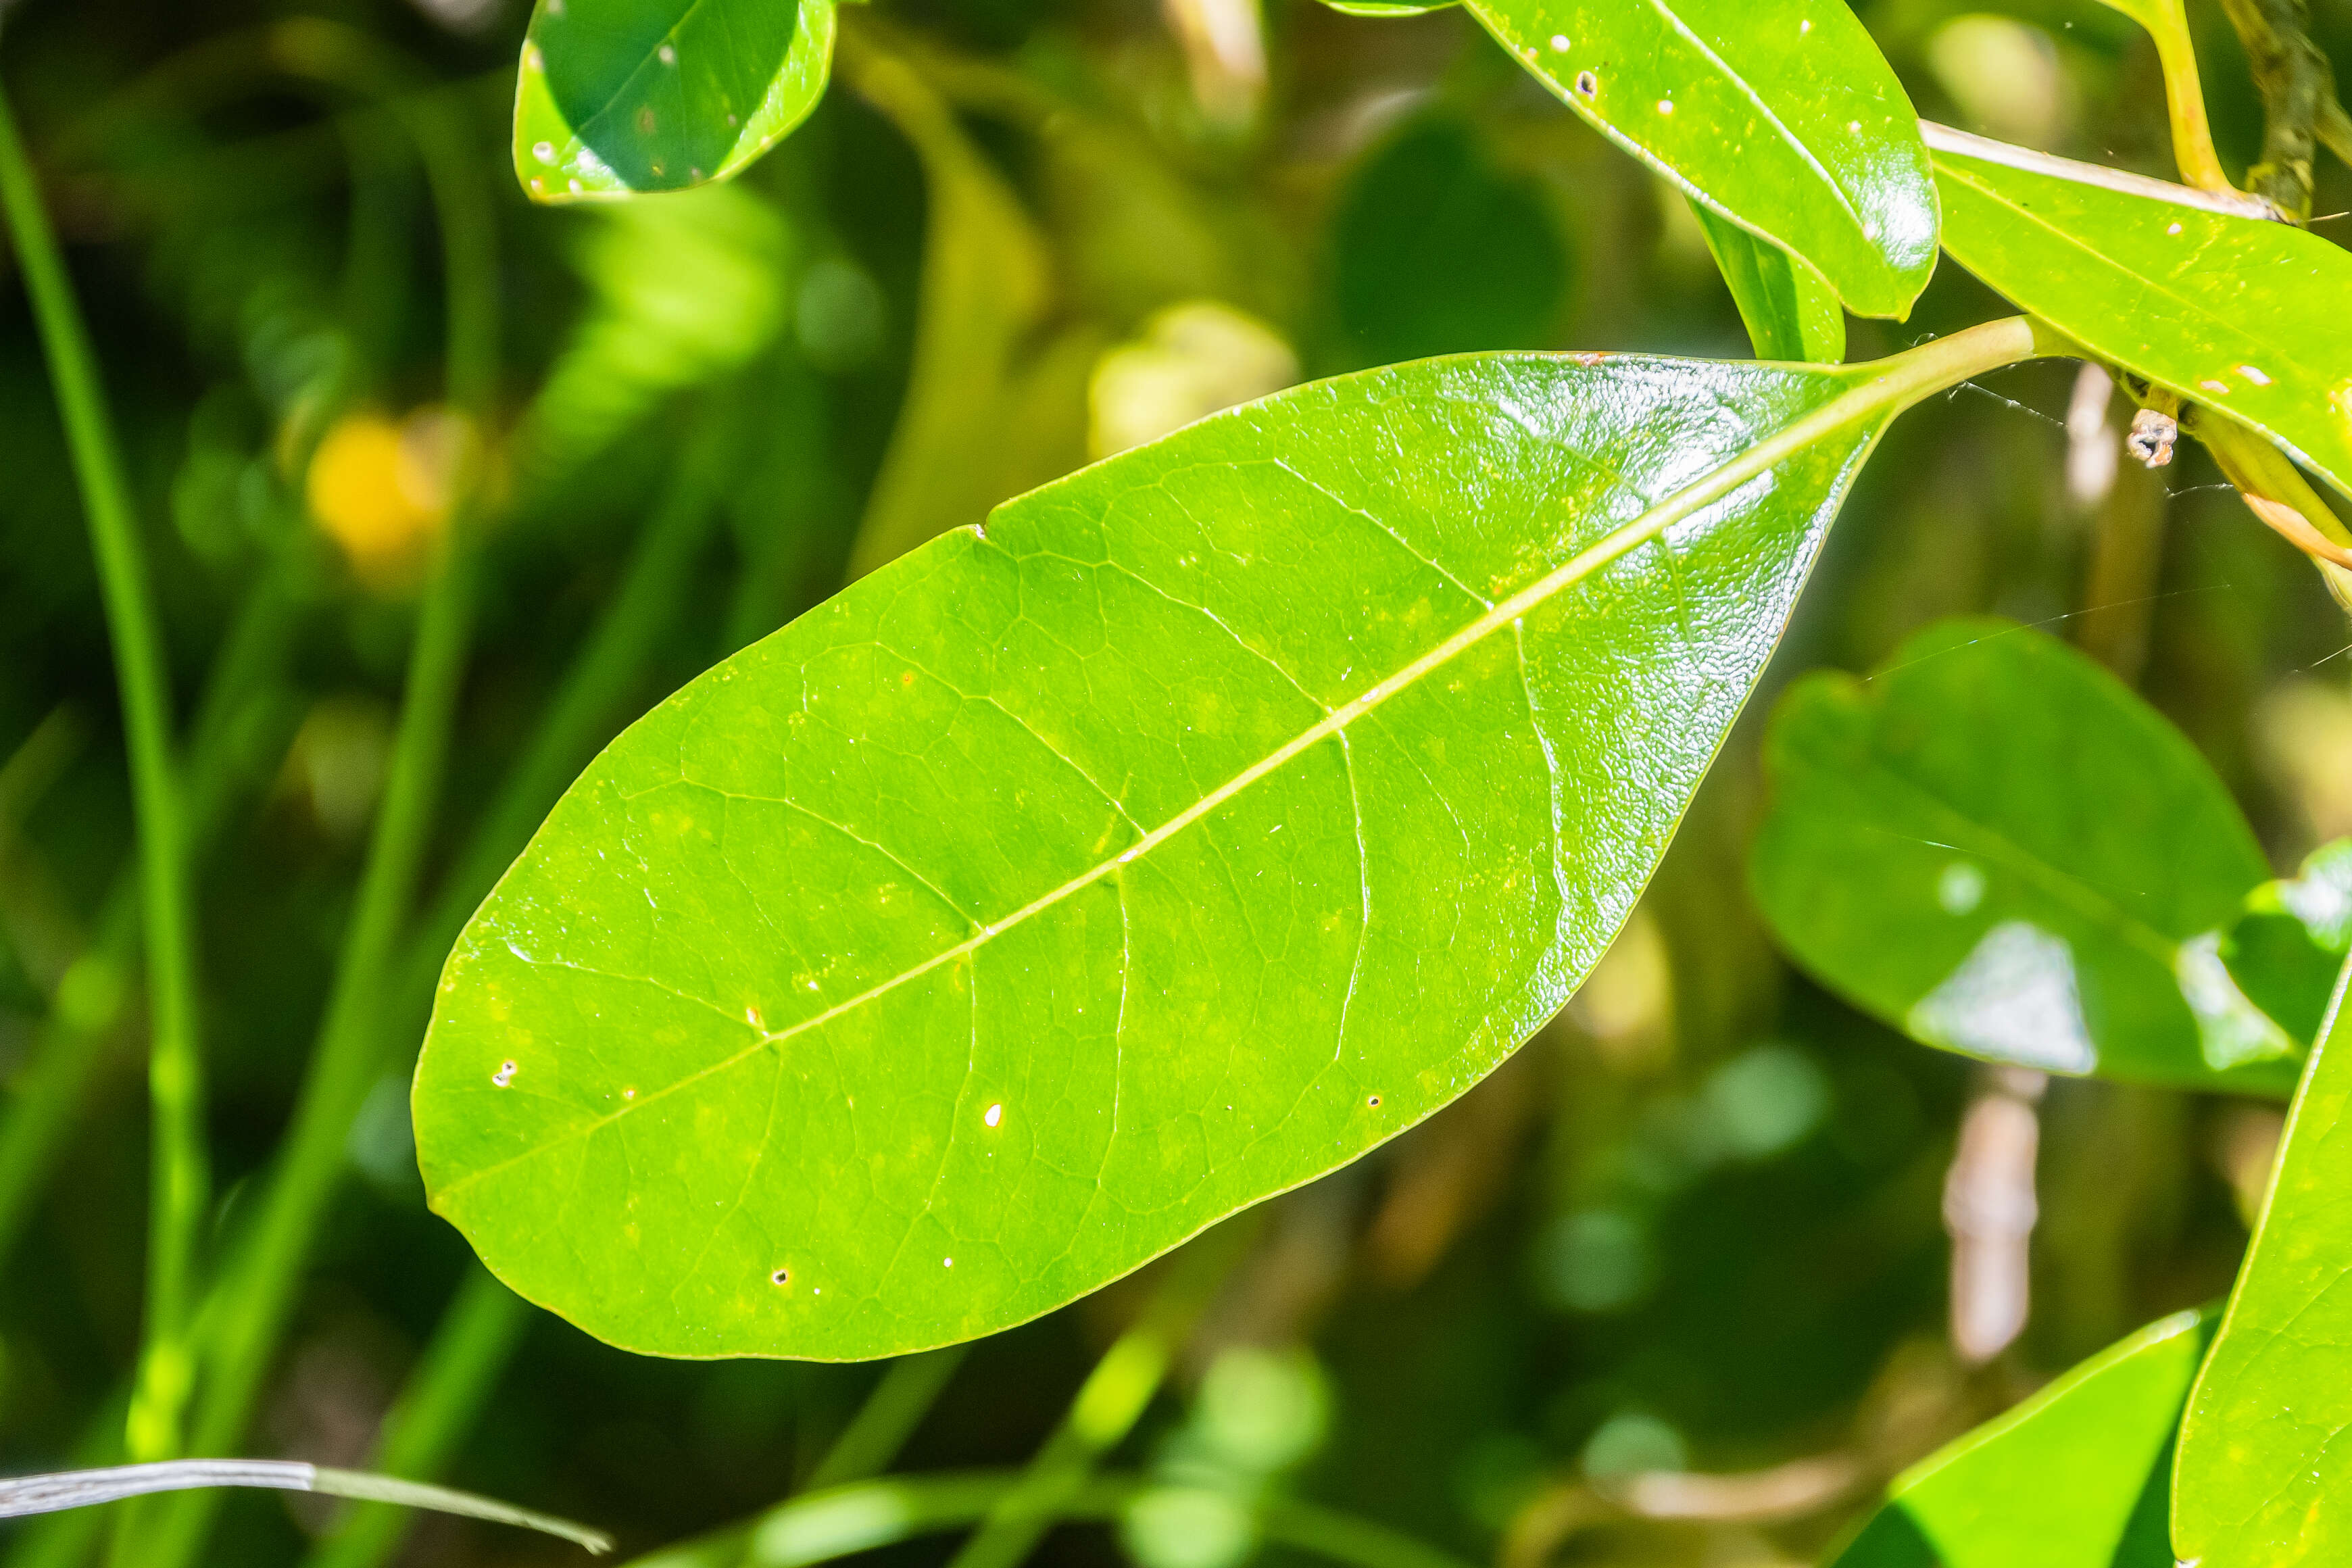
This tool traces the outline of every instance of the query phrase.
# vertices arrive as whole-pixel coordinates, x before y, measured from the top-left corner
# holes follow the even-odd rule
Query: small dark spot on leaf
[[[771,1276],[772,1283],[778,1286],[782,1286],[788,1283],[790,1278],[788,1269],[780,1268],[774,1270]]]
[[[1369,1107],[1377,1108],[1381,1104],[1381,1097],[1376,1093],[1369,1097],[1367,1102]]]
[[[1588,69],[1580,72],[1575,79],[1574,87],[1577,93],[1588,99],[1593,97],[1597,91],[1597,78],[1593,72]]]
[[[641,134],[649,135],[654,132],[656,123],[655,112],[650,106],[641,106],[636,114],[635,119],[636,127]]]
[[[509,1085],[517,1070],[517,1065],[515,1061],[509,1059],[503,1061],[498,1071],[492,1075],[491,1080],[496,1087],[503,1088]]]

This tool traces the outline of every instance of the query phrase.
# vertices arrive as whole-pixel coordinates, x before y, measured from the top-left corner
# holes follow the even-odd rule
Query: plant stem
[[[1024,1483],[1025,1472],[1000,1470],[890,1479],[811,1494],[782,1504],[763,1517],[749,1544],[749,1554],[721,1555],[713,1542],[696,1542],[635,1559],[626,1568],[736,1568],[745,1562],[759,1568],[802,1568],[967,1525],[986,1516]],[[1261,1534],[1271,1543],[1307,1552],[1353,1568],[1466,1568],[1458,1559],[1377,1523],[1281,1497],[1251,1501],[1235,1497],[1234,1506],[1255,1514]],[[1119,1519],[1135,1500],[1162,1488],[1139,1477],[1117,1476],[1082,1482],[1057,1505],[1053,1521],[1111,1521]]]
[[[1168,1276],[1138,1320],[1105,1352],[1082,1385],[1066,1415],[1011,1487],[990,1507],[981,1526],[950,1562],[950,1568],[1018,1568],[1083,1486],[1098,1460],[1127,1436],[1160,1385],[1171,1358],[1255,1230],[1255,1226],[1228,1224],[1196,1240],[1170,1264]]]
[[[961,1363],[969,1347],[959,1344],[901,1358],[891,1364],[814,1471],[807,1496],[819,1490],[850,1487],[887,1469]],[[756,1520],[720,1528],[662,1551],[635,1568],[740,1568],[761,1521]],[[761,1517],[772,1519],[780,1509]]]
[[[2301,224],[2309,218],[2312,202],[2315,151],[2323,121],[2328,121],[2333,142],[2343,118],[2328,58],[2310,38],[2307,0],[2222,0],[2223,7],[2247,52],[2250,68],[2265,109],[2263,160],[2248,172],[2248,185]]]
[[[593,747],[661,629],[669,623],[715,518],[717,485],[733,454],[732,433],[712,419],[689,447],[667,498],[637,542],[619,587],[561,685],[516,766],[509,771],[397,964],[385,998],[394,1008],[430,994],[433,976],[464,921]],[[376,1467],[392,1474],[425,1479],[437,1473],[472,1423],[530,1319],[527,1305],[476,1267],[445,1316],[413,1384],[387,1420]],[[396,1547],[406,1519],[397,1509],[362,1508],[310,1556],[311,1568],[372,1568]]]
[[[312,1059],[263,1207],[226,1282],[231,1304],[206,1354],[206,1381],[197,1410],[194,1446],[200,1454],[224,1455],[240,1444],[299,1285],[310,1246],[341,1179],[348,1131],[376,1076],[381,1013],[389,999],[388,971],[409,909],[436,805],[469,640],[478,557],[472,496],[461,494],[454,508],[443,559],[427,588],[411,655],[383,795]],[[494,213],[470,157],[458,100],[446,92],[410,93],[416,78],[395,55],[341,25],[310,19],[280,24],[270,31],[272,57],[284,70],[383,101],[419,152],[441,229],[446,303],[445,364],[449,404],[478,431],[484,430],[498,363],[498,274]],[[173,1500],[133,1547],[119,1538],[118,1560],[139,1568],[183,1568],[194,1559],[217,1507],[217,1493],[198,1491]]]
[[[2176,165],[2183,182],[2199,189],[2220,192],[2234,191],[2221,163],[2213,144],[2202,95],[2199,68],[2182,0],[2149,0],[2159,19],[2147,26],[2157,50],[2166,93]]]
[[[5,1267],[71,1128],[97,1068],[109,1057],[111,1037],[129,1016],[135,994],[127,973],[138,952],[141,922],[138,868],[121,875],[102,902],[91,938],[68,968],[51,1009],[37,1033],[0,1122],[0,1268]],[[255,696],[274,682],[289,647],[298,608],[285,570],[273,567],[255,584],[209,674],[194,716],[186,773],[190,868],[198,868],[241,789],[254,781],[240,725]]]
[[[127,1425],[129,1450],[141,1458],[172,1455],[181,1449],[183,1411],[194,1374],[187,1328],[195,1291],[198,1244],[210,1205],[195,979],[195,936],[182,798],[172,750],[169,671],[134,508],[88,334],[9,107],[0,95],[0,201],[39,330],[84,504],[117,670],[136,821],[151,1020],[150,1083],[152,1125],[146,1309],[139,1375]]]
[[[471,1266],[401,1400],[388,1415],[371,1467],[381,1474],[427,1481],[438,1475],[490,1394],[530,1321],[530,1308],[476,1264]],[[388,1504],[369,1502],[355,1509],[307,1558],[308,1568],[373,1568],[392,1554],[410,1521],[406,1510]]]
[[[867,1479],[885,1472],[962,1363],[969,1346],[954,1345],[900,1358],[891,1363],[807,1480],[807,1490],[815,1491]]]
[[[385,971],[407,910],[436,801],[468,643],[477,566],[467,522],[454,525],[447,555],[428,588],[411,655],[383,795],[314,1054],[261,1212],[224,1281],[229,1305],[207,1350],[207,1379],[197,1411],[193,1442],[199,1454],[223,1455],[239,1446],[300,1281],[311,1242],[340,1182],[350,1126],[373,1081]],[[139,1568],[164,1568],[191,1561],[218,1500],[213,1493],[196,1493],[171,1504],[135,1560]]]

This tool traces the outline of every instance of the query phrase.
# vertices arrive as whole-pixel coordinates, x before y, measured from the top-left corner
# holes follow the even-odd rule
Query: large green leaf
[[[2219,956],[2221,932],[2269,869],[2235,803],[2188,741],[2102,668],[2048,636],[2000,620],[1970,618],[1938,623],[1913,637],[1869,680],[1824,672],[1794,685],[1777,708],[1767,751],[1774,800],[1753,850],[1752,882],[1762,910],[1789,952],[1826,984],[1926,1044],[2058,1072],[2284,1095],[2294,1084],[2295,1044],[2237,991]]]
[[[1937,212],[1929,161],[1913,110],[1892,69],[1843,0],[1465,0],[1467,7],[1523,65],[1586,121],[1736,224],[1811,264],[1849,308],[1863,315],[1904,317],[1933,271],[1937,240]]]
[[[2084,1363],[2004,1415],[1973,1431],[1900,1476],[1890,1485],[1888,1500],[1837,1560],[1837,1568],[2174,1568],[2166,1526],[2176,1429],[2212,1327],[2210,1317],[2189,1310],[2161,1320]]]
[[[807,117],[824,91],[835,27],[835,0],[537,0],[522,50],[514,118],[514,159],[519,177],[534,200],[553,203],[683,189],[733,174]]]
[[[1993,288],[2117,365],[2269,436],[2339,488],[2352,491],[2352,253],[2294,226],[2032,169],[1939,150],[1935,157],[1946,216],[1945,245],[1959,261]]]
[[[2352,946],[2352,839],[2340,839],[2312,853],[2294,878],[2267,883],[2252,892],[2221,947],[2222,956],[2242,990],[2294,1038],[2307,1042],[2316,1037],[2338,970]]]
[[[2209,1568],[2263,1568],[2287,1564],[2331,1564],[2352,1560],[2352,1471],[2341,1438],[2352,1422],[2352,1237],[2344,1194],[2351,1184],[2352,1019],[2339,978],[2324,1029],[2287,1120],[2276,1173],[2209,1362],[2197,1385],[2183,1428],[2173,1512],[2173,1537],[2181,1560]]]
[[[432,1200],[511,1287],[616,1344],[674,1355],[875,1356],[992,1331],[1072,1300],[1244,1205],[1338,1166],[1428,1115],[1481,1078],[1564,1002],[1622,923],[1776,639],[1843,489],[1895,401],[1895,374],[1596,356],[1489,355],[1423,362],[1307,386],[1206,420],[1015,500],[904,557],[689,685],[617,741],[574,786],[467,930],[446,967],[413,1095],[417,1146]]]

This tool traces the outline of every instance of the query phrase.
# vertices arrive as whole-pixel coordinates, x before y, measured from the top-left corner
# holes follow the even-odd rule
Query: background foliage
[[[495,225],[494,525],[419,893],[331,1143],[320,1239],[257,1397],[245,1449],[357,1465],[457,1299],[484,1363],[450,1414],[452,1479],[612,1527],[636,1551],[750,1515],[809,1479],[880,1373],[868,1366],[636,1360],[550,1318],[479,1306],[464,1243],[424,1210],[405,1117],[408,1067],[448,938],[553,794],[622,723],[859,573],[1008,496],[1205,412],[1306,378],[1455,349],[1563,347],[1746,357],[1747,340],[1691,207],[1522,74],[1459,10],[1381,21],[1270,3],[1260,73],[1142,0],[918,0],[844,13],[836,91],[731,185],[624,207],[530,208],[505,173],[520,12],[492,0],[308,7],[24,3],[7,16],[7,79],[94,324],[155,556],[179,708],[198,714],[203,1005],[224,1249],[289,1123],[355,902],[455,446],[443,313],[452,294],[414,132],[383,102],[426,102]],[[2038,1099],[2040,1212],[2022,1335],[1981,1339],[1948,1298],[1948,1177],[1969,1106],[2017,1096],[1969,1063],[1922,1050],[1790,968],[1748,890],[1771,698],[1812,668],[1865,673],[1944,616],[1988,613],[2044,627],[2137,688],[2202,751],[2279,875],[2352,825],[2352,709],[2341,616],[2292,551],[2252,526],[2196,448],[2161,473],[2099,468],[2123,415],[2074,410],[2073,366],[2012,370],[1896,426],[1857,488],[1784,646],[1625,935],[1571,1007],[1476,1091],[1368,1161],[1279,1200],[1234,1247],[1120,1462],[1342,1508],[1474,1560],[1748,1564],[1812,1561],[1895,1471],[2133,1329],[2226,1289],[2278,1123],[2267,1103],[2061,1079]],[[13,286],[0,331],[0,1050],[18,1069],[10,1110],[67,1105],[47,1157],[0,1169],[0,1463],[52,1468],[114,1441],[139,1336],[147,1139],[136,978],[120,937],[131,822],[105,626],[37,344]],[[1967,13],[1940,0],[1881,0],[1860,10],[1923,114],[2062,153],[2168,172],[2155,48],[2127,18],[2087,3]],[[915,1472],[1025,1462],[1158,1279],[1150,1274],[973,1349],[900,1458]],[[1141,1509],[1048,1536],[1039,1560],[1223,1568],[1252,1543],[1214,1521]],[[223,1503],[208,1561],[299,1562],[340,1516],[266,1496]],[[2260,154],[2260,114],[2219,11],[2192,8],[2218,143],[2233,174]],[[1856,359],[1991,314],[1991,295],[1948,264],[1905,322],[1849,321]],[[417,1563],[554,1562],[565,1547],[435,1520],[407,1540]],[[22,1071],[63,1030],[82,1076],[61,1089]],[[72,1526],[12,1538],[24,1561],[65,1561]],[[2352,12],[2320,6],[2319,39],[2341,58]],[[1748,1489],[1610,1484],[1737,1472]],[[2314,211],[2348,205],[2329,165]]]

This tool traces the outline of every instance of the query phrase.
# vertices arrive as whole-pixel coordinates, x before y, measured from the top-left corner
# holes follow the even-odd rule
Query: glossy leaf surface
[[[2241,989],[2294,1038],[2306,1041],[2315,1037],[2339,968],[2352,947],[2352,839],[2340,839],[2307,857],[2295,878],[2267,883],[2252,893],[2222,946],[2222,954]]]
[[[875,1356],[992,1331],[1067,1302],[1243,1206],[1358,1156],[1458,1096],[1560,1005],[1621,925],[1775,640],[1843,490],[1886,413],[1871,374],[1600,356],[1496,355],[1424,362],[1307,386],[1203,421],[1012,502],[897,562],[698,679],[630,730],[580,779],[470,925],[447,964],[413,1096],[419,1155],[434,1204],[516,1289],[624,1347],[677,1355]]]
[[[1939,151],[1936,164],[1946,213],[1945,245],[1963,265],[2005,296],[2117,364],[2275,439],[2340,489],[2352,492],[2352,254],[2305,230]]]
[[[1997,619],[1939,622],[1912,638],[1869,680],[1829,672],[1792,686],[1775,713],[1766,760],[1774,795],[1750,864],[1760,909],[1790,954],[1832,989],[1927,1045],[2057,1072],[2284,1095],[2294,1085],[2295,1044],[2239,994],[2219,958],[2220,934],[2268,868],[2233,800],[2185,738],[2098,666],[2045,635]]]
[[[2176,1428],[2211,1331],[2210,1319],[2190,1310],[2161,1320],[2077,1367],[2021,1405],[1970,1433],[1895,1479],[1886,1503],[1835,1562],[1834,1568],[2173,1568],[2166,1520]]]
[[[1864,316],[1903,317],[1934,270],[1938,216],[1928,156],[1903,88],[1860,22],[1841,0],[1673,0],[1629,6],[1611,0],[1466,0],[1468,7],[1527,69],[1597,129],[1675,181],[1697,201],[1813,266],[1849,308]]]
[[[2352,1553],[2352,1474],[2340,1439],[2352,1420],[2352,1299],[2343,1287],[2352,1272],[2352,1231],[2342,1199],[2352,1173],[2352,1012],[2343,1008],[2340,979],[2325,1029],[2287,1121],[2273,1185],[2184,1425],[2172,1531],[2181,1559],[2214,1568],[2265,1568],[2272,1564],[2335,1563]]]
[[[1758,358],[1786,362],[1835,363],[1845,358],[1845,323],[1835,295],[1811,268],[1693,201],[1689,204],[1748,331]]]
[[[832,0],[537,0],[521,55],[514,121],[514,160],[519,178],[534,200],[555,203],[688,188],[736,173],[803,120],[823,95],[836,24]]]

